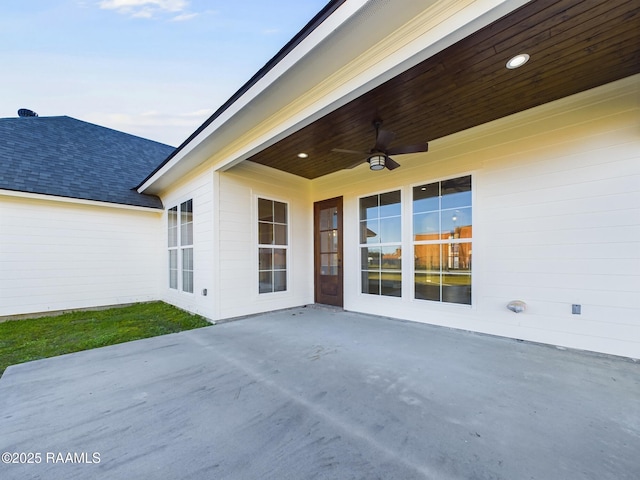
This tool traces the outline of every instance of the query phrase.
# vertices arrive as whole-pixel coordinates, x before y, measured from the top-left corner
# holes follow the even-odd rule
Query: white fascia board
[[[35,193],[0,189],[0,197],[8,197],[21,198],[45,201],[92,206],[106,208],[113,208],[158,213],[163,213],[163,209],[139,206],[98,201],[68,197],[57,196],[53,195]]]
[[[201,142],[229,120],[276,81],[280,77],[328,36],[366,4],[370,0],[349,0],[340,6],[336,11],[317,27],[277,64],[271,69],[244,94],[223,112],[198,135],[182,148],[180,152],[143,184],[138,188],[138,192],[142,193],[150,187],[161,177],[195,149]]]

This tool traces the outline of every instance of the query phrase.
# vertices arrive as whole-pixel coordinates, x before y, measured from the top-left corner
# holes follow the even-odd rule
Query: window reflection
[[[419,186],[413,188],[413,215],[414,263],[415,274],[414,278],[415,298],[428,300],[466,304],[471,304],[472,234],[472,207],[471,176],[457,178]]]
[[[361,255],[361,270],[362,274],[361,287],[361,293],[401,297],[402,231],[401,191],[397,190],[360,199],[360,233]]]

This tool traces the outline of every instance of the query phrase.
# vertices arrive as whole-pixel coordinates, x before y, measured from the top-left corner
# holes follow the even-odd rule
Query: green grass
[[[82,311],[62,314],[57,316],[10,321],[0,323],[0,377],[8,366],[16,364],[135,340],[197,328],[210,325],[203,317],[193,315],[162,302],[153,302],[95,311]]]

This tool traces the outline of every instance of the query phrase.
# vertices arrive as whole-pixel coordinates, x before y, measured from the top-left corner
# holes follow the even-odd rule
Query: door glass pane
[[[321,231],[322,230],[337,229],[337,207],[331,207],[333,208],[324,209],[320,211],[319,227]]]
[[[338,251],[338,239],[337,230],[328,230],[330,231],[320,232],[320,244],[321,252],[327,253],[336,252]]]
[[[320,275],[338,275],[338,253],[329,253],[327,254],[321,254],[320,258],[321,260],[321,264]]]
[[[334,209],[321,209],[319,212],[318,227],[320,231],[325,230],[332,228],[331,225],[331,211]]]

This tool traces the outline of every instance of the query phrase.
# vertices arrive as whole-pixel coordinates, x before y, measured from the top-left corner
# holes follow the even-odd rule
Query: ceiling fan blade
[[[367,161],[366,157],[365,159],[359,160],[359,161],[344,168],[345,169],[352,169],[366,162]]]
[[[387,153],[390,155],[408,154],[411,153],[428,152],[428,143],[423,143],[425,144],[420,144],[405,146],[396,147],[389,149]]]
[[[369,153],[367,152],[358,151],[346,149],[337,149],[335,148],[331,150],[332,152],[341,153],[355,154],[362,155],[366,155]]]
[[[388,145],[392,142],[395,137],[395,135],[393,132],[385,130],[379,130],[374,148],[375,151],[379,151],[383,152],[386,151]]]
[[[385,160],[385,165],[387,169],[392,170],[396,168],[400,167],[400,164],[398,163],[388,156],[387,156]]]

